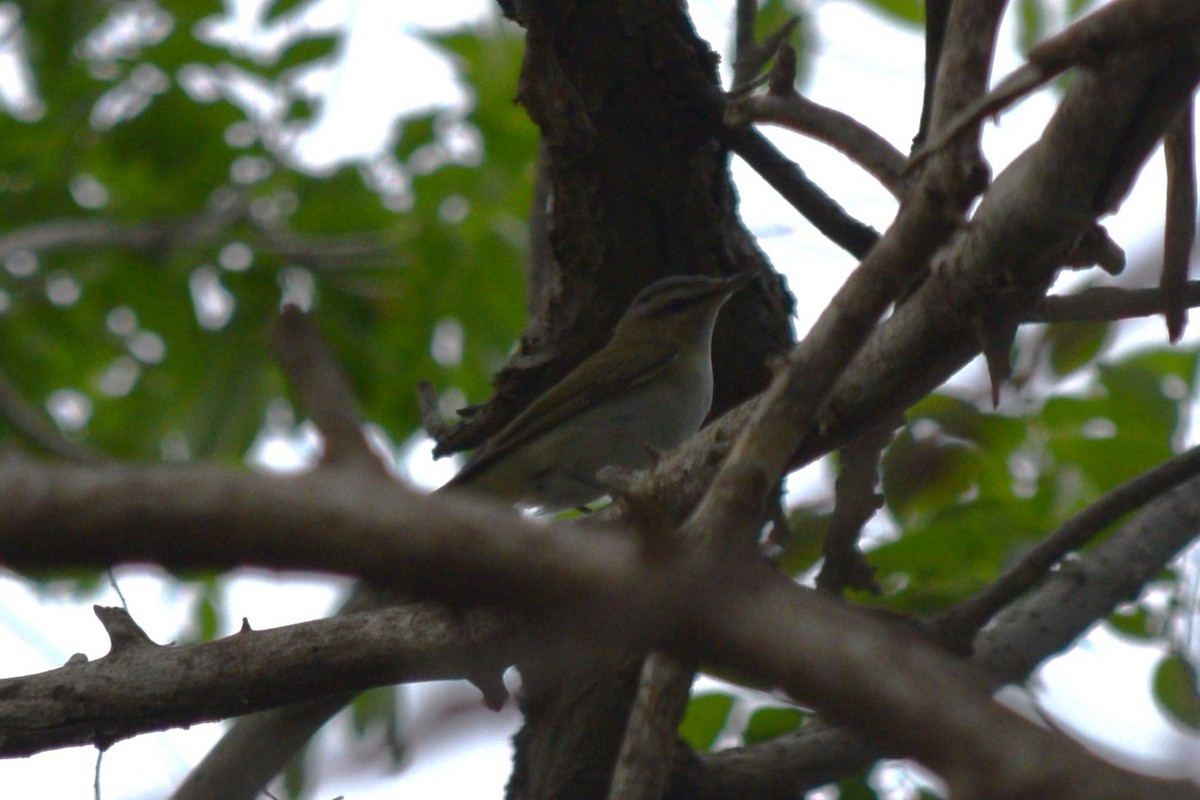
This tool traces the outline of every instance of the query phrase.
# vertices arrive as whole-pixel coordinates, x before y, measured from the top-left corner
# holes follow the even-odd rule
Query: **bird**
[[[536,399],[472,454],[458,473],[443,487],[444,491],[465,490],[546,513],[584,507],[610,493],[596,474],[607,465],[633,470],[649,466],[654,453],[670,449],[695,434],[710,411],[713,386],[711,343],[716,317],[726,301],[755,277],[753,271],[720,278],[697,275],[667,277],[649,284],[634,299],[617,324],[609,341]]]

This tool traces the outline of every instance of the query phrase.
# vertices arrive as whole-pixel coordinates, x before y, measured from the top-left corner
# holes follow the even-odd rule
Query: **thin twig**
[[[439,398],[435,387],[429,381],[420,381],[416,388],[422,428],[428,436],[436,442],[443,441],[450,427],[442,416],[439,407]]]
[[[1164,139],[1164,147],[1167,170],[1167,197],[1164,239],[1164,260],[1160,284],[1166,303],[1165,316],[1170,342],[1175,343],[1181,338],[1186,322],[1186,298],[1181,290],[1187,282],[1191,255],[1196,232],[1197,196],[1194,144],[1193,107],[1189,104],[1168,129]]]
[[[726,129],[724,137],[727,145],[736,153],[788,202],[817,228],[819,232],[858,259],[863,258],[879,239],[879,233],[869,226],[853,218],[837,203],[812,182],[797,165],[788,159],[764,137],[752,128]]]
[[[154,252],[181,245],[212,240],[244,217],[249,206],[241,200],[211,207],[192,216],[168,221],[157,221],[128,226],[103,219],[57,219],[0,234],[0,260],[24,251],[42,254],[56,251],[81,249],[107,246]]]
[[[756,78],[800,21],[797,17],[790,17],[781,26],[766,37],[760,45],[755,39],[758,4],[757,0],[738,0],[735,13],[735,55],[733,65],[732,85],[730,91],[731,95],[741,94],[758,82]]]
[[[124,610],[129,614],[129,608],[128,603],[120,587],[115,575],[114,569],[110,567],[106,569],[106,574],[110,585],[116,594]]]
[[[369,444],[364,434],[364,422],[351,389],[340,364],[321,338],[310,318],[297,307],[289,304],[284,307],[276,324],[274,342],[276,354],[291,384],[301,399],[302,404],[321,433],[324,443],[322,464],[359,466],[387,474],[386,466]]]
[[[945,41],[946,28],[950,12],[951,0],[926,0],[926,28],[923,103],[918,132],[914,138],[912,150],[916,150],[923,144],[928,136],[934,104],[934,92],[941,54]]]
[[[1046,296],[1025,314],[1023,321],[1056,323],[1096,321],[1100,322],[1151,316],[1165,312],[1170,300],[1159,287],[1132,290],[1113,287],[1093,287],[1074,294]],[[1200,281],[1186,281],[1178,291],[1188,308],[1200,306]]]
[[[66,460],[87,463],[98,463],[106,460],[106,456],[95,449],[67,437],[49,420],[47,416],[26,400],[5,372],[0,368],[0,414],[26,439],[37,447]]]
[[[1123,516],[1138,509],[1192,477],[1200,474],[1200,447],[1195,447],[1112,490],[1081,512],[1072,517],[1034,547],[982,591],[934,619],[931,625],[950,642],[964,645],[996,614],[1042,579],[1052,567],[1073,551],[1077,550]]]
[[[753,54],[756,48],[755,33],[758,5],[757,0],[737,0],[735,12],[735,53],[732,83],[734,90],[748,83],[757,75],[761,68],[761,62],[755,64]]]
[[[882,137],[852,117],[809,100],[795,91],[785,94],[773,92],[732,100],[726,111],[726,123],[733,126],[759,122],[778,124],[827,144],[845,155],[875,178],[895,197],[901,198],[910,180],[904,173],[906,157]]]
[[[105,247],[121,248],[136,252],[156,253],[183,246],[203,245],[219,240],[233,225],[248,219],[249,205],[241,199],[233,202],[214,206],[187,217],[126,225],[105,219],[62,218],[43,222],[0,234],[0,260],[22,251],[40,254]],[[361,234],[314,236],[253,224],[247,227],[248,241],[260,252],[300,263],[318,270],[338,270],[368,267],[393,267],[403,262],[395,243],[378,234]]]
[[[879,460],[881,452],[891,440],[894,426],[886,423],[874,428],[841,449],[841,471],[835,483],[836,505],[824,545],[824,562],[816,581],[817,588],[836,594],[847,587],[878,593],[879,587],[858,543],[863,527],[881,506],[882,498],[876,491],[879,475]]]

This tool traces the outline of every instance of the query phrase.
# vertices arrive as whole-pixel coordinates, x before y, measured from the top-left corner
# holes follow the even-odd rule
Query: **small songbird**
[[[608,493],[596,473],[606,465],[635,470],[649,465],[653,452],[673,448],[697,431],[710,410],[713,390],[711,343],[716,316],[727,299],[750,282],[754,273],[746,272],[730,277],[680,276],[661,279],[642,290],[619,321],[609,342],[540,396],[477,450],[445,489],[461,488],[548,512],[585,505]]]

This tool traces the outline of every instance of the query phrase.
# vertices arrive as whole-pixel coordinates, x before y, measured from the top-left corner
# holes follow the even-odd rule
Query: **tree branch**
[[[919,163],[930,153],[940,148],[967,129],[978,124],[1073,66],[1095,67],[1107,57],[1141,47],[1159,38],[1171,37],[1200,21],[1200,10],[1187,0],[1118,0],[1087,15],[1055,36],[1040,42],[1030,50],[1028,62],[1001,81],[988,93],[968,105],[924,148],[913,155],[913,165]]]
[[[988,673],[995,686],[1026,681],[1041,662],[1066,649],[1123,600],[1134,595],[1185,548],[1191,545],[1200,526],[1200,479],[1194,477],[1153,500],[1097,546],[1048,576],[1018,601],[1001,612],[976,639],[970,661]],[[700,800],[729,800],[750,795],[762,800],[792,800],[804,792],[860,770],[889,753],[844,727],[817,726],[759,745],[706,754],[702,757],[705,781]]]
[[[289,304],[284,307],[276,323],[274,334],[275,351],[292,387],[300,397],[303,405],[321,434],[324,446],[322,464],[330,466],[353,466],[386,473],[387,467],[366,439],[363,419],[341,365],[321,338],[310,318],[297,307]]]
[[[747,128],[729,129],[723,136],[727,146],[738,155],[822,234],[857,258],[862,259],[879,239],[879,234],[872,228],[848,215],[836,202],[810,181],[797,165],[789,160],[758,132]]]
[[[1093,287],[1073,294],[1046,296],[1031,307],[1025,315],[1025,321],[1054,323],[1096,321],[1111,321],[1148,316],[1163,313],[1174,300],[1165,295],[1161,288],[1127,289],[1114,287]],[[1200,306],[1200,281],[1188,281],[1178,290],[1183,302],[1188,308]]]
[[[848,442],[886,416],[899,413],[937,387],[980,352],[978,314],[1004,307],[1018,318],[1037,318],[1034,308],[1059,269],[1098,216],[1117,206],[1157,139],[1187,100],[1200,77],[1200,41],[1193,37],[1172,47],[1147,48],[1111,58],[1098,72],[1084,71],[1073,81],[1043,137],[997,177],[967,227],[958,229],[943,249],[929,277],[867,340],[831,393],[815,424],[808,424],[787,462],[796,468]],[[703,493],[735,440],[766,401],[760,397],[707,426],[697,437],[664,457],[649,474],[641,476],[638,491],[671,505],[673,514],[685,513]],[[898,254],[923,252],[923,241],[908,247],[896,241]],[[844,359],[847,345],[839,339],[828,348]],[[1084,294],[1093,298],[1113,291],[1093,289]],[[1132,297],[1142,304],[1152,297],[1141,291]],[[1057,299],[1041,306],[1046,309],[1069,301]]]
[[[955,793],[980,798],[1054,797],[1122,800],[1153,789],[1163,798],[1193,796],[1184,786],[1140,778],[1098,761],[1059,735],[1042,730],[993,703],[972,672],[907,629],[860,612],[797,586],[758,559],[696,556],[646,561],[631,537],[530,524],[514,516],[439,497],[407,496],[379,480],[324,474],[285,479],[207,469],[122,468],[0,469],[0,497],[6,510],[2,547],[3,561],[17,567],[151,560],[176,568],[221,567],[239,563],[289,569],[319,566],[380,581],[391,579],[451,603],[497,603],[538,618],[548,636],[561,628],[600,644],[657,647],[682,656],[702,657],[788,691],[862,730],[890,750],[914,757],[941,775]]]
[[[1164,261],[1160,285],[1167,303],[1165,314],[1169,340],[1173,343],[1181,338],[1186,322],[1186,301],[1182,291],[1187,281],[1196,230],[1197,201],[1193,107],[1184,108],[1169,128],[1164,139],[1164,148],[1167,165],[1167,199],[1164,241]]]
[[[478,667],[512,659],[526,637],[519,628],[497,616],[485,625],[475,614],[469,622],[443,608],[427,604],[344,616],[262,631],[243,630],[237,634],[216,641],[193,645],[120,647],[115,642],[108,656],[92,661],[75,657],[62,668],[30,676],[0,680],[0,756],[26,756],[51,748],[91,744],[103,750],[115,742],[139,734],[232,717],[326,696],[340,707],[356,692],[378,685],[462,677]],[[98,615],[110,610],[96,608]]]
[[[931,162],[902,206],[891,228],[854,271],[806,336],[788,356],[786,368],[776,377],[688,525],[750,542],[765,493],[782,476],[798,444],[816,420],[816,414],[887,308],[926,266],[938,246],[956,229],[973,197],[980,191],[977,143],[970,143]],[[995,32],[1004,3],[997,1],[955,5],[950,18],[950,44],[943,54],[934,126],[985,89]]]
[[[1200,473],[1200,447],[1190,450],[1144,473],[1112,490],[1083,511],[1070,518],[1055,531],[1026,552],[981,592],[937,617],[933,622],[940,639],[955,647],[963,647],[998,613],[1031,588],[1072,552],[1079,549],[1123,516],[1143,506]]]
[[[4,370],[0,367],[0,415],[26,439],[46,452],[67,460],[91,463],[100,462],[106,459],[104,454],[82,443],[69,438],[60,431],[43,412],[25,399]]]
[[[785,55],[791,54],[791,80],[772,81],[770,90],[764,94],[739,97],[731,100],[725,111],[726,124],[735,127],[762,122],[778,124],[828,144],[862,167],[896,197],[901,199],[908,184],[908,178],[905,174],[906,157],[878,134],[852,117],[809,100],[794,89],[794,51],[785,44],[772,74],[787,62]]]

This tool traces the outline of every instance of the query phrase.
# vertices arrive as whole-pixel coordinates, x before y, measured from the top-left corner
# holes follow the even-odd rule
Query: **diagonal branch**
[[[274,334],[275,350],[289,380],[321,434],[324,446],[321,464],[331,466],[355,466],[386,473],[385,465],[366,439],[363,419],[341,365],[321,338],[311,319],[297,307],[289,304],[284,307],[276,323]]]
[[[1200,473],[1200,447],[1192,449],[1125,483],[1109,492],[1082,512],[1070,518],[1055,531],[1029,550],[982,591],[937,617],[932,623],[940,638],[955,647],[964,647],[993,617],[1046,576],[1053,567],[1073,552],[1078,550],[1123,516],[1138,509]]]
[[[725,111],[725,123],[735,128],[758,122],[775,123],[812,137],[833,147],[866,170],[896,197],[901,199],[909,182],[905,172],[906,157],[879,135],[852,117],[809,100],[797,92],[794,87],[795,53],[791,46],[783,45],[772,73],[770,88],[765,94],[740,97],[731,100]],[[786,73],[779,81],[775,76],[781,69]]]
[[[1193,477],[1148,503],[1121,527],[1066,568],[1050,574],[1021,599],[1000,613],[976,640],[970,661],[986,671],[996,685],[1025,682],[1041,662],[1067,648],[1126,597],[1131,597],[1193,541],[1200,526],[1200,479]],[[767,743],[703,755],[705,783],[698,800],[730,800],[750,795],[761,800],[791,800],[814,788],[859,771],[888,754],[845,727],[824,725],[805,729]]]
[[[26,439],[37,447],[56,456],[70,461],[89,462],[100,462],[106,459],[105,455],[83,443],[72,440],[63,434],[44,413],[26,400],[4,370],[0,368],[0,415]]]
[[[813,224],[820,233],[857,258],[863,258],[880,238],[874,229],[850,216],[836,202],[810,181],[800,168],[788,159],[764,137],[756,131],[745,128],[727,130],[723,135],[726,144],[803,216]]]

